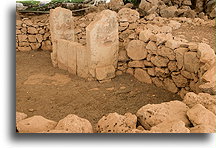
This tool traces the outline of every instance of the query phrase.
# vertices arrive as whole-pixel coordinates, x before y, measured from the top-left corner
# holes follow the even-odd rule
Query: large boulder
[[[199,104],[197,104],[187,111],[187,115],[189,119],[194,126],[201,125],[206,125],[211,126],[215,128],[216,122],[216,118],[215,114],[214,114],[210,111],[206,109],[203,105]]]
[[[150,104],[146,105],[139,109],[137,113],[136,114],[138,118],[138,120],[144,128],[149,130],[150,129],[154,126],[155,126],[165,121],[181,120],[186,124],[184,125],[188,126],[190,125],[190,121],[187,118],[186,112],[188,111],[189,107],[185,104],[183,102],[177,101],[170,101],[172,102],[167,102],[159,104]]]
[[[57,122],[50,120],[47,119],[41,116],[32,116],[34,117],[30,117],[20,121],[17,124],[17,128],[20,133],[38,133],[51,130],[54,129],[57,123]]]
[[[207,93],[203,93],[195,94],[194,92],[190,92],[186,94],[183,100],[184,103],[191,108],[196,105],[199,104],[203,105],[206,108],[215,114],[216,114],[216,103],[215,96],[211,96],[211,95]]]
[[[92,133],[93,131],[92,125],[91,124],[87,119],[81,118],[76,115],[72,114],[70,114],[68,115],[64,118],[60,120],[55,128],[55,130],[65,130],[71,133]]]
[[[130,133],[132,129],[136,129],[137,119],[138,118],[134,115],[130,113],[126,113],[125,115],[120,115],[117,113],[111,113],[106,116],[104,116],[98,121],[97,128],[97,132],[102,133],[124,133],[128,132]]]
[[[177,121],[165,121],[151,128],[151,132],[154,133],[190,133],[190,130],[189,129],[185,127],[185,123],[184,122],[180,120],[175,120]]]

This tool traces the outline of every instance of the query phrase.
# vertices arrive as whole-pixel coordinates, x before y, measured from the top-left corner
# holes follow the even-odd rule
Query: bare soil
[[[132,76],[128,74],[124,74],[116,77],[109,82],[102,84],[96,81],[89,81],[70,74],[66,71],[55,68],[51,65],[50,52],[44,51],[31,51],[29,52],[17,52],[16,59],[16,110],[25,113],[30,117],[34,115],[41,115],[48,119],[58,121],[69,114],[74,114],[87,119],[91,122],[94,127],[100,118],[104,115],[114,112],[121,114],[123,114],[127,112],[136,113],[138,109],[147,104],[155,104],[175,100],[182,100],[179,96],[168,91],[162,88],[159,88],[153,85],[142,83],[137,80]]]

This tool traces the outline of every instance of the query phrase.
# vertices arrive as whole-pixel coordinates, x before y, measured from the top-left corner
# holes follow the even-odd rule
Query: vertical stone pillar
[[[109,10],[104,10],[97,16],[96,16],[95,20],[88,25],[86,29],[86,34],[87,48],[89,51],[89,64],[88,62],[89,71],[90,75],[98,80],[105,80],[113,78],[115,75],[115,68],[117,67],[118,55],[119,45],[118,28],[117,13],[113,11]]]
[[[53,53],[52,51],[51,56],[52,62],[54,67],[56,67],[58,63],[57,56],[57,42],[60,39],[62,39],[70,41],[74,41],[74,23],[72,15],[72,13],[70,10],[59,7],[50,10],[50,19],[49,17],[50,26],[51,38],[53,46]],[[58,51],[58,52],[62,52],[60,51]],[[60,48],[59,50],[61,50]]]

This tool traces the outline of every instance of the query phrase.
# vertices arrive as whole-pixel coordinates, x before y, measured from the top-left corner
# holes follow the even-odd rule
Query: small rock
[[[140,81],[146,83],[151,84],[152,82],[151,78],[148,73],[144,70],[140,68],[136,68],[135,70],[134,77]]]

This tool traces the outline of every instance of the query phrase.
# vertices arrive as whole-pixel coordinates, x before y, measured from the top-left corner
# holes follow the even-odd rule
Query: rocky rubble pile
[[[40,49],[44,50],[48,50],[51,51],[52,49],[52,44],[50,40],[50,36],[49,25],[48,16],[45,16],[44,14],[43,19],[35,17],[27,17],[20,19],[16,20],[16,51],[27,51]]]
[[[215,100],[215,96],[210,95],[206,93],[201,93],[197,95],[191,92],[186,94],[183,101],[184,102],[178,101],[165,102],[160,104],[149,104],[142,107],[138,110],[136,114],[126,113],[125,115],[121,115],[117,113],[110,113],[99,120],[97,124],[96,130],[94,132],[91,124],[88,120],[79,117],[73,114],[69,114],[64,118],[57,122],[47,119],[41,116],[37,116],[27,117],[25,113],[16,112],[16,126],[19,133],[91,133],[95,132],[100,133],[212,133],[216,132]]]

